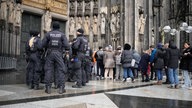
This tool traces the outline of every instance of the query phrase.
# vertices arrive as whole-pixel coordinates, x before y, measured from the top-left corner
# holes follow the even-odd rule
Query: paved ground
[[[120,82],[114,82],[110,80],[91,81],[85,87],[78,89],[70,87],[74,83],[67,83],[66,88],[67,92],[61,95],[56,92],[58,91],[52,88],[52,94],[48,94],[44,93],[43,84],[41,90],[31,90],[27,88],[24,84],[14,85],[0,85],[0,108],[155,108],[163,108],[161,107],[170,108],[192,108],[192,90],[184,89],[183,88],[177,89],[170,89],[166,87],[169,85],[153,85],[156,81],[152,81],[147,83],[142,83],[139,78],[135,83],[128,82],[124,83]]]

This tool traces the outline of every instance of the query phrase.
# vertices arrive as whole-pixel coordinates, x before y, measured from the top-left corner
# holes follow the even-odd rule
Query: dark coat
[[[175,46],[172,42],[172,44],[170,44],[169,48],[167,50],[167,62],[166,60],[167,64],[166,62],[168,68],[175,68],[173,69],[178,68],[178,65],[180,56],[180,52],[178,48],[176,46],[176,44]]]
[[[188,71],[191,72],[192,72],[192,48],[190,48],[190,54],[187,56],[189,56],[188,67]]]
[[[182,52],[180,61],[179,68],[183,70],[188,70],[188,65],[189,59],[190,59],[188,55],[185,55],[185,53],[190,53],[190,49],[192,48],[186,48],[188,49],[184,49]]]
[[[133,52],[130,50],[123,50],[122,52],[121,59],[122,67],[125,68],[131,67],[131,62],[133,58]]]
[[[165,56],[166,52],[164,49],[160,48],[159,50],[158,48],[154,58],[154,68],[157,69],[163,69],[164,67],[164,59],[166,55]]]
[[[146,73],[147,71],[148,66],[150,59],[150,58],[149,54],[145,53],[141,56],[141,59],[139,63],[139,68],[141,72]]]

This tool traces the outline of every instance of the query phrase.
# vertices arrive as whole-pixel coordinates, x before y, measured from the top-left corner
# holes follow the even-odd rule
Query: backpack
[[[83,39],[82,37],[80,42],[82,43],[80,44],[82,47],[82,51],[86,52],[87,50],[88,52],[88,43],[87,39],[83,37]]]
[[[97,58],[97,59],[102,60],[103,58],[104,52],[100,50],[96,52]]]

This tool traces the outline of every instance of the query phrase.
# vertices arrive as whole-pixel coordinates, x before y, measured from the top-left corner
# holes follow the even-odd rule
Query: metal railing
[[[12,57],[6,57],[0,56],[0,70],[3,69],[16,69],[17,59]]]

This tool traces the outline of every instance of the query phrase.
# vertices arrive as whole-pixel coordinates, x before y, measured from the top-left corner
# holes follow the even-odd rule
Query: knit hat
[[[162,48],[162,44],[160,43],[158,43],[157,46],[158,49]]]

